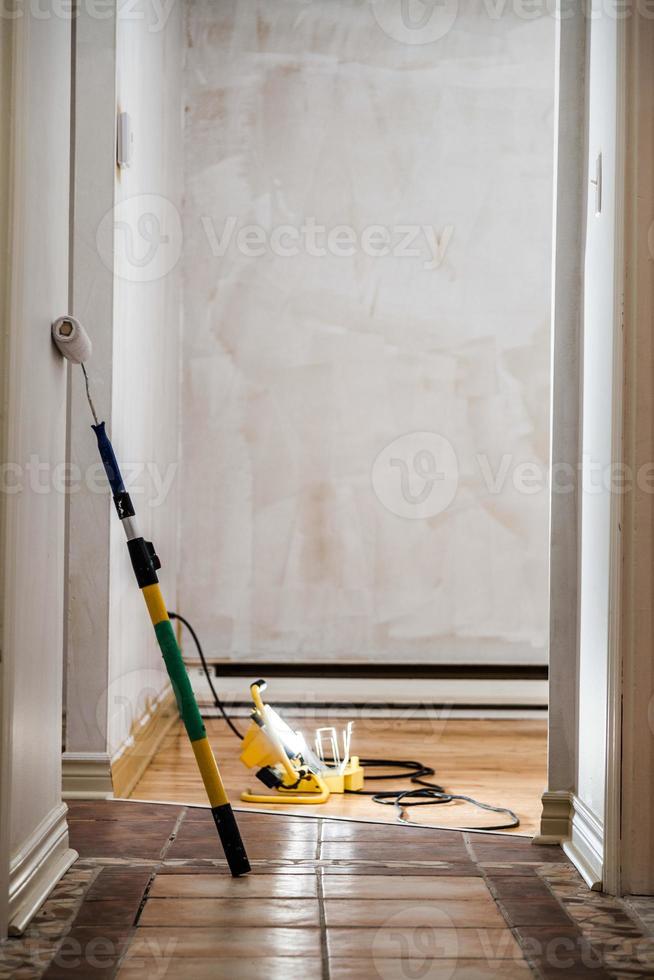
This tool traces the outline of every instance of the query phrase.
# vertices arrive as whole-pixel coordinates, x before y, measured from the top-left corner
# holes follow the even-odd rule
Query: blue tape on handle
[[[125,492],[125,487],[111,442],[108,437],[105,430],[105,423],[101,422],[100,424],[92,427],[96,435],[99,451],[112,492],[114,497]]]

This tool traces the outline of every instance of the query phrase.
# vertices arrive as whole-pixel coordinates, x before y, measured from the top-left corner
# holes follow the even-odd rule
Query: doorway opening
[[[179,449],[167,447],[184,475],[177,526],[168,543],[178,557],[168,590],[201,639],[211,677],[230,716],[245,727],[251,681],[266,678],[268,700],[303,731],[354,720],[353,750],[366,757],[420,760],[447,790],[518,812],[521,834],[537,831],[546,776],[549,597],[550,353],[555,18],[462,3],[446,25],[447,4],[420,24],[401,19],[400,5],[339,3],[207,4],[188,0],[178,38],[166,50],[179,63],[179,86],[168,93],[183,104],[183,136],[168,167],[166,192],[158,203],[140,175],[138,126],[145,94],[134,91],[133,49],[117,73],[122,126],[135,128],[134,157],[118,174],[119,196],[128,204],[140,193],[158,220],[160,281],[178,281],[183,312]],[[122,779],[119,723],[110,748],[118,794],[144,799],[191,801],[196,783],[180,728],[161,728],[148,765]],[[238,761],[239,746],[221,718],[190,636],[181,633],[184,656],[234,796],[255,779]],[[498,819],[462,803],[411,812],[414,821],[486,828]],[[329,803],[342,814],[394,820],[393,809],[346,798]],[[172,341],[159,356],[174,364],[178,350]],[[119,20],[119,30],[136,45],[134,27]]]

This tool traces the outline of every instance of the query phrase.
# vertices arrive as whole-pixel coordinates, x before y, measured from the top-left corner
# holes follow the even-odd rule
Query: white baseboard
[[[62,758],[62,799],[80,799],[89,800],[108,799],[113,797],[113,788],[111,772],[111,761],[109,755],[105,753],[64,752]]]
[[[62,797],[66,800],[98,800],[127,796],[149,764],[166,734],[179,717],[172,691],[168,686],[132,728],[130,735],[112,758],[108,753],[96,752],[64,752],[62,758]]]
[[[53,887],[77,858],[79,854],[68,847],[68,829],[66,820],[67,806],[61,803],[51,811],[30,835],[10,862],[9,887],[9,935],[18,935],[22,933]]]
[[[177,708],[174,695],[170,687],[166,687],[159,697],[132,728],[130,735],[112,758],[111,767],[114,795],[120,798],[128,797],[155,756],[161,744],[170,730],[179,720],[179,712]]]
[[[565,853],[575,866],[588,886],[592,890],[601,890],[603,879],[604,851],[604,831],[602,823],[578,797],[573,795],[571,800],[572,808],[570,839],[564,842],[562,846]]]
[[[571,837],[572,795],[569,791],[545,791],[542,795],[542,813],[539,833],[534,839],[534,844],[559,844]]]

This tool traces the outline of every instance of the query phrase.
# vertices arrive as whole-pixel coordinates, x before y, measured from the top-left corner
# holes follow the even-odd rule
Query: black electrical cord
[[[398,760],[364,759],[360,758],[360,764],[366,768],[404,768],[405,772],[385,774],[369,777],[374,780],[388,780],[400,778],[409,778],[413,781],[417,781],[423,777],[435,775],[434,769],[416,761]],[[373,792],[367,793],[363,793],[363,791],[351,791],[354,792],[360,792],[364,795],[374,796],[379,794]],[[437,789],[441,792],[445,793],[443,787],[433,785]]]
[[[215,689],[199,638],[188,620],[181,615],[174,612],[169,611],[168,615],[171,620],[179,620],[189,631],[192,637],[198,652],[206,678],[213,696],[215,705],[220,711],[225,721],[234,734],[242,741],[244,737],[228,716],[222,703]]]
[[[435,770],[416,761],[404,760],[384,760],[360,758],[360,763],[366,771],[366,778],[373,781],[406,778],[421,788],[414,790],[373,791],[355,790],[345,790],[348,794],[370,796],[373,802],[383,805],[390,805],[396,807],[398,820],[403,823],[409,822],[404,813],[405,809],[416,806],[437,805],[457,801],[466,802],[484,810],[508,816],[509,822],[482,828],[485,830],[503,830],[518,827],[520,822],[516,814],[510,809],[486,804],[464,795],[448,793],[442,786],[427,781],[424,777],[435,775]],[[371,776],[367,774],[371,768],[403,768],[405,772]]]
[[[376,803],[396,807],[398,820],[403,823],[410,823],[405,814],[405,810],[411,807],[444,804],[456,801],[465,802],[487,811],[507,815],[509,822],[482,828],[462,828],[493,831],[511,829],[521,825],[518,816],[510,809],[483,803],[465,795],[448,793],[442,786],[427,781],[424,777],[435,775],[435,770],[419,762],[411,760],[389,760],[360,758],[360,765],[367,770],[378,768],[402,768],[404,772],[365,777],[369,780],[376,781],[406,778],[420,787],[414,790],[371,791],[357,790],[345,790],[347,794],[368,796]],[[168,611],[169,618],[179,620],[189,631],[193,639],[215,702],[228,726],[240,740],[244,738],[227,714],[213,684],[205,657],[198,637],[190,623],[182,615]]]

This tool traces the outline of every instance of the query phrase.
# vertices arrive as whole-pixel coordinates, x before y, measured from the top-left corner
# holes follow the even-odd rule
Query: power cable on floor
[[[349,794],[369,797],[377,804],[396,807],[398,822],[411,823],[405,813],[409,807],[439,805],[457,801],[465,802],[485,811],[506,815],[510,821],[480,829],[491,831],[512,829],[521,825],[518,816],[510,809],[481,802],[465,795],[449,793],[442,786],[427,781],[425,777],[435,775],[435,770],[417,761],[409,760],[392,760],[360,758],[360,763],[365,770],[380,768],[399,768],[406,771],[374,776],[366,774],[366,779],[372,781],[408,779],[420,788],[413,789],[381,791],[345,790]],[[189,631],[194,641],[216,706],[231,730],[241,741],[244,737],[229,717],[215,689],[199,638],[190,623],[180,614],[169,612],[169,618],[179,620]]]
[[[511,809],[483,803],[467,796],[448,792],[440,785],[429,782],[422,777],[435,775],[435,770],[416,761],[404,761],[369,759],[360,758],[360,763],[366,771],[366,778],[373,781],[401,778],[409,778],[411,783],[417,784],[420,788],[413,790],[374,791],[354,790],[344,791],[354,795],[363,795],[371,797],[373,802],[383,805],[390,805],[396,807],[398,820],[403,823],[411,823],[404,812],[409,807],[444,804],[456,801],[469,803],[483,810],[508,816],[509,822],[482,828],[486,830],[501,830],[514,828],[520,825],[519,817]],[[368,770],[376,768],[401,767],[408,771],[397,774],[387,774],[379,776],[368,776]]]

